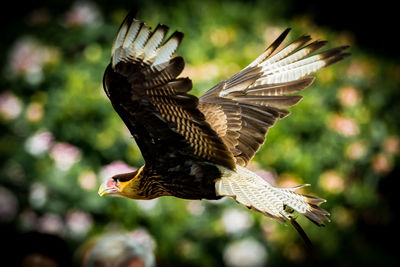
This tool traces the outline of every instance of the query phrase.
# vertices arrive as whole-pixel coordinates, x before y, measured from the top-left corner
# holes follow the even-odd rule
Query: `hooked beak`
[[[110,186],[108,185],[107,181],[103,183],[102,183],[99,188],[98,192],[99,196],[102,196],[111,194],[115,194],[118,190],[116,187]]]
[[[107,189],[106,187],[105,189],[105,185],[104,183],[100,185],[98,192],[99,196],[102,196],[108,194]]]

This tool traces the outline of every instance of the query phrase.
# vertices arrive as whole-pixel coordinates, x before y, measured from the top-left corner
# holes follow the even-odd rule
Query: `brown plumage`
[[[148,26],[136,20],[131,11],[122,24],[113,45],[111,61],[106,69],[103,80],[105,91],[115,109],[129,129],[141,151],[146,164],[133,173],[117,175],[103,184],[99,190],[99,194],[115,194],[136,199],[149,199],[161,196],[172,196],[189,199],[217,199],[224,196],[232,197],[238,202],[266,215],[282,221],[285,219],[294,220],[287,207],[296,210],[318,225],[322,225],[328,213],[318,206],[325,200],[315,197],[301,195],[294,192],[297,188],[275,188],[245,167],[264,142],[268,130],[278,120],[290,114],[284,108],[292,106],[299,102],[302,97],[294,94],[312,84],[314,78],[307,76],[349,55],[342,52],[348,47],[340,47],[309,56],[327,43],[323,41],[314,41],[307,45],[312,39],[308,36],[303,36],[282,49],[278,49],[290,30],[285,31],[255,60],[240,72],[216,85],[199,98],[188,93],[193,85],[189,78],[178,78],[184,67],[184,59],[178,56],[172,57],[183,37],[183,33],[175,32],[164,42],[169,27],[159,24],[152,33]]]

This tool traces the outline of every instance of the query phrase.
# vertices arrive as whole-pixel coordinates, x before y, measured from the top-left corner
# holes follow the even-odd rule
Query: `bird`
[[[303,215],[320,227],[329,220],[329,213],[319,206],[327,201],[319,197],[297,193],[296,190],[309,184],[288,188],[275,187],[246,167],[265,141],[267,132],[277,121],[289,115],[287,108],[296,105],[303,97],[295,94],[311,85],[316,77],[310,75],[350,55],[345,50],[350,46],[342,46],[319,52],[328,41],[314,40],[308,35],[303,35],[286,46],[282,44],[291,29],[285,29],[265,51],[247,66],[228,79],[221,81],[198,98],[191,94],[192,82],[189,77],[180,77],[185,65],[183,57],[174,55],[185,34],[175,30],[167,39],[168,26],[159,23],[154,30],[134,17],[136,12],[130,11],[122,22],[111,49],[111,59],[103,75],[103,88],[113,107],[130,131],[144,158],[144,165],[132,172],[115,175],[101,184],[98,194],[146,200],[167,196],[195,200],[207,199],[212,200],[229,197],[248,208],[284,223],[289,221],[309,244],[309,240],[296,220],[294,211]]]

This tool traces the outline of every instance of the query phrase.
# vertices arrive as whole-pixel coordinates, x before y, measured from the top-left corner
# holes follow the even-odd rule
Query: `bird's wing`
[[[238,165],[245,166],[253,157],[265,140],[266,134],[269,128],[274,125],[275,121],[287,116],[290,112],[282,108],[293,106],[301,100],[302,96],[293,94],[311,85],[315,78],[307,76],[350,55],[343,52],[348,46],[339,47],[311,56],[309,55],[319,49],[327,43],[326,41],[315,41],[308,44],[312,39],[308,36],[303,36],[282,49],[278,48],[287,35],[290,29],[287,29],[256,59],[252,63],[229,79],[221,82],[200,97],[199,109],[205,114],[206,120],[218,134],[233,154]]]
[[[187,93],[192,89],[192,81],[188,78],[176,78],[184,68],[184,61],[182,57],[171,57],[176,50],[183,37],[183,33],[175,32],[164,42],[169,27],[159,24],[153,32],[150,27],[136,20],[131,12],[122,24],[113,45],[111,62],[105,72],[103,80],[104,89],[113,106],[129,129],[140,149],[147,165],[166,164],[182,158],[196,160],[200,159],[235,169],[235,163],[231,152],[206,121],[204,115],[198,110],[198,98]]]

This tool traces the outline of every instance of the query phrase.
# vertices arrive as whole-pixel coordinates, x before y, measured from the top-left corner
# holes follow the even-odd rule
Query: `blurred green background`
[[[67,1],[36,3],[14,8],[4,28],[1,45],[0,106],[0,218],[2,241],[10,244],[10,251],[24,249],[23,235],[33,231],[57,236],[67,245],[61,254],[65,265],[79,264],[87,246],[97,237],[111,232],[146,233],[148,245],[154,250],[157,266],[234,266],[337,265],[341,266],[378,265],[390,266],[399,261],[391,241],[399,232],[395,227],[398,220],[395,182],[399,169],[399,98],[400,62],[373,35],[368,43],[354,21],[328,21],[314,9],[308,9],[293,1],[192,1],[160,1]],[[177,53],[185,58],[186,67],[182,76],[189,76],[194,82],[194,94],[199,96],[218,82],[231,76],[252,61],[287,27],[293,28],[288,41],[307,33],[316,39],[329,40],[328,47],[350,44],[351,57],[319,72],[313,85],[302,93],[304,100],[290,110],[293,114],[280,121],[269,131],[266,143],[249,166],[278,186],[291,186],[303,183],[313,184],[306,192],[329,200],[322,206],[331,213],[331,223],[320,229],[302,217],[299,221],[315,245],[313,252],[307,251],[295,230],[248,210],[229,199],[217,201],[189,201],[166,197],[149,201],[136,201],[119,198],[101,198],[96,194],[99,184],[114,174],[139,167],[143,164],[140,152],[102,90],[102,74],[109,61],[112,42],[120,24],[130,8],[138,8],[138,18],[154,28],[159,22],[170,26],[170,31],[179,30],[186,35]]]

